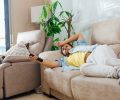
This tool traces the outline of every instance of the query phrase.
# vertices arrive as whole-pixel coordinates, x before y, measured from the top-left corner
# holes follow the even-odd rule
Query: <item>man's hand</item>
[[[58,41],[57,46],[59,46],[60,47],[64,45],[66,43],[63,41],[59,42]]]
[[[29,55],[30,60],[34,60],[32,61],[37,60],[38,57],[32,54]]]
[[[43,59],[38,57],[33,54],[30,54],[29,56],[30,60],[35,61],[36,60],[40,62],[43,62]]]

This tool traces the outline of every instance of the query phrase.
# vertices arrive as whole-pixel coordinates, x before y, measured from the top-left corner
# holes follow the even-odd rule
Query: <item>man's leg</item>
[[[89,58],[88,56],[87,62],[91,63],[89,62],[93,63],[100,64],[110,65],[114,67],[115,66],[120,66],[120,59],[118,59],[116,55],[112,49],[113,48],[108,47],[110,46],[104,45],[100,45],[102,46],[97,47],[90,56]]]
[[[81,73],[87,76],[100,77],[111,77],[110,72],[111,74],[114,68],[110,66],[104,65],[100,65],[88,63],[84,64],[83,64],[80,69]]]
[[[109,58],[107,59],[106,60],[106,64],[108,65],[115,66],[119,66],[120,68],[120,59],[114,58]]]
[[[117,78],[118,79],[119,77],[119,81],[118,81],[120,85],[120,59],[117,59],[117,57],[112,49],[113,48],[111,48],[106,45],[102,45],[104,46],[100,46],[96,48],[88,58],[87,61],[88,64],[86,64],[82,65],[80,69],[82,74],[86,75],[87,76],[103,77]],[[94,64],[89,64],[92,63]]]
[[[80,68],[80,71],[83,75],[95,77],[104,77],[115,78],[119,78],[118,73],[117,73],[119,69],[118,67],[114,67],[106,65],[100,65],[89,63],[85,63],[87,64],[83,64]]]
[[[101,45],[99,46],[91,53],[89,57],[88,57],[86,62],[89,63],[102,64],[107,65],[111,65],[106,62],[108,58],[109,59],[113,59],[113,58],[117,59],[117,56],[116,55],[112,49],[113,48],[108,47],[110,46],[105,45]]]

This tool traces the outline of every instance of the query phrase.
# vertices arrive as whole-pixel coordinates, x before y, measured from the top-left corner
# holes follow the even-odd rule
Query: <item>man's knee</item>
[[[80,70],[81,74],[85,75],[87,64],[86,62],[85,64],[84,64],[80,66]]]

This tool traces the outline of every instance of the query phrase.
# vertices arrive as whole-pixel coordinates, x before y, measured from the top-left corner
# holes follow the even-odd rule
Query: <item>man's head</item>
[[[67,43],[68,44],[64,44],[61,48],[61,52],[64,56],[68,56],[70,53],[69,52],[70,48],[71,50],[73,46],[71,44]]]

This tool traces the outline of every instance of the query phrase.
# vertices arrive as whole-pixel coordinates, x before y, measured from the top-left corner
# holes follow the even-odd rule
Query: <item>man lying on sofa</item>
[[[113,50],[109,46],[105,45],[95,45],[89,46],[82,35],[81,34],[77,34],[64,41],[58,43],[58,47],[59,45],[61,48],[61,53],[65,56],[61,58],[57,61],[54,61],[44,60],[41,58],[37,58],[39,57],[32,55],[34,54],[30,54],[30,58],[33,60],[37,60],[41,63],[50,68],[54,68],[59,66],[63,67],[64,70],[67,70],[80,69],[81,73],[87,76],[104,77],[117,78],[115,79],[120,78],[120,58],[119,60]],[[69,43],[76,40],[77,41],[77,45],[78,46],[74,47],[70,44]]]

